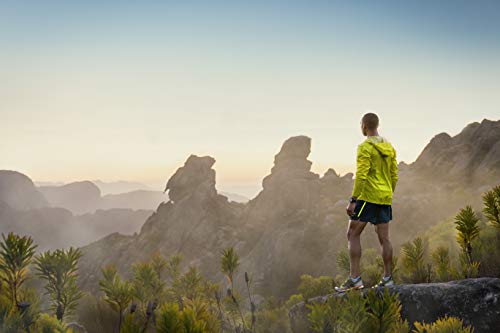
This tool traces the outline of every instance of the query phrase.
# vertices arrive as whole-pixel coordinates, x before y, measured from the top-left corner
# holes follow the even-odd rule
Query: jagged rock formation
[[[173,176],[168,181],[164,192],[168,192],[169,197],[173,203],[181,200],[184,198],[194,194],[202,196],[213,197],[217,195],[215,187],[215,170],[211,169],[216,160],[209,156],[199,157],[192,154],[185,163],[183,167],[179,168]]]
[[[48,206],[48,202],[41,193],[37,190],[32,181],[32,180],[23,174],[15,171],[5,170],[0,170],[0,202],[3,202],[7,205],[15,209],[24,210],[44,207]]]
[[[310,152],[310,139],[302,136],[288,139],[275,158],[275,164],[270,175],[263,180],[263,190],[247,204],[228,202],[227,198],[217,193],[215,186],[215,170],[211,169],[216,160],[210,157],[190,156],[185,163],[169,180],[166,187],[171,201],[161,204],[156,212],[146,221],[139,235],[132,237],[112,235],[83,249],[85,254],[81,264],[81,282],[88,289],[96,288],[101,266],[114,262],[124,274],[129,273],[130,265],[137,261],[146,260],[157,251],[167,256],[178,253],[183,256],[186,265],[196,265],[208,276],[216,279],[221,278],[218,266],[220,250],[234,245],[243,261],[239,274],[249,271],[259,292],[280,295],[294,287],[302,273],[321,270],[322,261],[317,259],[326,251],[329,242],[336,239],[332,223],[323,223],[325,215],[335,221],[332,206],[345,195],[336,189],[327,188],[321,184],[334,184],[340,188],[350,182],[331,171],[322,178],[310,171],[311,163],[307,158]],[[322,228],[331,229],[332,237],[323,232]],[[318,243],[318,235],[325,235],[324,241]],[[322,192],[326,198],[320,199]]]
[[[457,135],[453,137],[446,133],[442,133],[435,136],[425,148],[416,161],[410,167],[411,171],[424,176],[429,180],[432,180],[444,178],[449,181],[453,180],[467,184],[488,184],[491,179],[498,179],[500,175],[500,121],[493,121],[485,119],[480,123],[476,122],[468,125]]]
[[[402,318],[407,320],[411,325],[415,322],[432,322],[445,315],[458,317],[467,324],[474,326],[475,332],[488,333],[496,333],[500,327],[500,279],[490,278],[479,278],[440,283],[421,284],[411,285],[397,285],[389,288],[391,292],[398,293],[402,306]],[[293,332],[298,333],[313,332],[309,328],[307,318],[308,310],[303,301],[290,309],[289,316]],[[307,303],[324,302],[330,297],[341,297],[338,293],[310,299]]]
[[[184,166],[178,169],[168,182],[166,188],[171,200],[160,205],[157,210],[146,222],[138,235],[128,237],[114,234],[84,248],[84,256],[81,263],[81,284],[90,289],[96,288],[101,266],[112,263],[116,264],[121,272],[127,275],[132,264],[138,261],[149,259],[156,251],[168,256],[178,253],[182,254],[185,263],[197,266],[208,276],[216,276],[218,271],[217,261],[221,250],[226,247],[235,246],[243,253],[247,250],[246,240],[251,237],[252,230],[246,230],[240,219],[244,205],[236,203],[229,202],[226,197],[218,194],[215,188],[215,171],[211,168],[215,161],[212,157],[200,157],[192,155],[187,160]]]
[[[99,205],[101,198],[101,193],[98,187],[93,183],[89,181],[82,181],[80,182],[75,182],[60,186],[43,186],[39,187],[39,190],[49,202],[52,207],[62,207],[67,209],[76,214],[81,214],[94,211]]]
[[[212,280],[223,281],[218,268],[220,251],[226,247],[235,246],[241,260],[241,266],[235,281],[242,281],[245,270],[251,274],[255,293],[268,296],[287,296],[297,287],[301,274],[334,275],[337,270],[335,260],[338,251],[346,246],[345,233],[348,219],[345,214],[345,207],[352,188],[352,173],[341,177],[332,169],[327,170],[323,176],[311,172],[311,163],[308,159],[311,148],[311,139],[303,135],[287,139],[275,157],[271,172],[263,180],[263,189],[255,198],[244,204],[229,202],[226,197],[217,192],[215,184],[214,158],[190,156],[185,163],[169,180],[166,187],[171,200],[160,205],[157,210],[146,222],[137,236],[112,235],[84,248],[85,255],[82,260],[81,281],[85,289],[96,289],[101,267],[114,262],[123,274],[129,273],[131,264],[140,260],[146,260],[156,251],[168,256],[178,253],[184,256],[184,265],[195,265]],[[415,163],[409,165],[401,164],[401,175],[394,202],[394,221],[391,232],[396,252],[402,243],[409,241],[439,222],[454,215],[465,204],[480,202],[484,184],[480,183],[462,184],[454,182],[451,186],[453,176],[443,171],[440,179],[426,179],[423,164],[429,155],[438,156],[440,150],[452,149],[446,143],[438,148],[427,147]],[[378,240],[368,227],[363,239],[363,246],[378,247]],[[483,120],[484,126],[496,129],[490,135],[497,137],[498,128]],[[491,186],[500,183],[500,177],[489,179]],[[500,166],[488,163],[489,167],[500,172]],[[484,161],[478,164],[469,164],[470,168],[486,165]],[[440,164],[432,168],[448,168]],[[490,140],[483,138],[484,143]]]
[[[281,295],[292,289],[296,285],[301,273],[321,270],[321,261],[322,253],[327,251],[328,238],[322,227],[322,222],[324,218],[321,196],[322,181],[318,175],[310,171],[312,163],[307,158],[310,153],[311,145],[311,139],[304,136],[298,136],[287,139],[274,159],[274,164],[270,174],[263,179],[263,189],[256,198],[250,201],[243,218],[246,224],[259,227],[258,239],[251,251],[243,260],[241,272],[245,271],[252,272],[255,286],[259,293],[275,295]],[[338,193],[330,198],[338,197]]]

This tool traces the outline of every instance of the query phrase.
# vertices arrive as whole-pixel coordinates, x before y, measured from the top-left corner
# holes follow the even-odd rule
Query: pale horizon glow
[[[500,118],[500,4],[494,0],[470,3],[452,1],[407,3],[392,1],[378,3],[275,1],[244,3],[223,1],[186,3],[149,1],[134,3],[89,1],[82,4],[48,1],[42,3],[7,2],[0,4],[0,36],[4,44],[0,56],[0,134],[0,168],[23,172],[35,181],[67,183],[80,180],[137,181],[161,190],[168,179],[190,154],[214,156],[218,189],[253,196],[272,167],[274,157],[284,140],[297,134],[312,137],[312,170],[321,175],[330,167],[342,174],[354,171],[356,145],[363,141],[358,120],[370,109],[381,117],[380,133],[396,145],[398,160],[412,163],[434,135],[444,132],[454,135],[471,122]]]

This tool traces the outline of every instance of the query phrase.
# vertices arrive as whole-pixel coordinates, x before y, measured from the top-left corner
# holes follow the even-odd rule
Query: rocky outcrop
[[[96,289],[101,267],[108,264],[115,264],[124,276],[130,275],[130,267],[134,262],[148,260],[157,251],[167,257],[177,253],[181,254],[185,265],[197,266],[203,273],[210,277],[217,277],[220,271],[217,264],[221,249],[234,245],[243,256],[248,250],[247,245],[254,232],[245,226],[241,219],[244,205],[227,201],[227,197],[217,193],[215,186],[215,171],[212,167],[215,161],[211,156],[200,157],[191,155],[169,180],[166,187],[170,200],[159,205],[155,213],[148,218],[138,235],[127,237],[117,235],[103,239],[83,248],[84,256],[80,263],[81,270],[80,281],[84,288],[92,290]]]
[[[254,284],[258,293],[269,295],[283,295],[297,284],[301,274],[318,270],[321,261],[317,260],[319,252],[326,251],[327,242],[319,243],[310,236],[318,233],[321,224],[322,214],[320,195],[321,182],[319,175],[311,172],[311,162],[307,159],[311,150],[311,139],[302,135],[290,138],[284,142],[280,150],[275,156],[271,173],[263,179],[263,190],[249,204],[242,218],[246,225],[254,226],[259,229],[257,241],[253,246],[251,252],[243,259],[241,272],[245,271],[252,272]]]
[[[305,136],[295,136],[285,141],[274,158],[274,164],[269,174],[263,179],[261,192],[247,203],[241,204],[228,201],[227,197],[216,191],[214,161],[212,157],[190,156],[167,182],[166,190],[171,200],[160,204],[156,211],[146,222],[138,235],[124,238],[105,239],[84,248],[85,256],[82,260],[81,281],[86,289],[96,289],[100,266],[112,263],[117,265],[122,274],[129,273],[131,264],[139,260],[145,260],[158,251],[166,256],[178,253],[183,256],[185,265],[195,265],[210,278],[216,280],[221,279],[218,264],[221,249],[231,246],[235,247],[241,259],[241,265],[235,280],[242,281],[245,270],[251,274],[255,293],[268,296],[287,297],[299,285],[301,274],[322,275],[335,275],[337,271],[335,260],[339,250],[346,246],[345,232],[348,220],[345,211],[345,207],[353,185],[353,173],[341,176],[332,169],[327,170],[322,177],[311,171],[312,162],[308,160],[311,149],[311,139]],[[417,164],[401,165],[401,175],[393,205],[395,222],[391,228],[393,244],[397,252],[399,246],[453,215],[466,204],[480,202],[483,185],[476,187],[469,184],[465,190],[461,184],[451,184],[448,178],[427,180]],[[443,136],[421,155],[423,161],[431,155],[439,156],[441,148],[446,150],[452,137]],[[363,236],[363,247],[379,247],[375,233],[368,229]],[[500,183],[500,178],[492,177],[489,184]],[[478,166],[470,163],[471,169]]]
[[[209,156],[199,157],[195,155],[190,155],[183,167],[179,168],[175,173],[168,181],[165,190],[168,194],[171,201],[174,202],[181,200],[187,196],[195,194],[202,196],[212,197],[217,194],[215,187],[215,170],[211,169],[216,160]]]
[[[5,170],[0,170],[0,202],[3,202],[13,209],[22,210],[34,209],[48,206],[48,203],[44,196],[38,191],[30,178],[23,174],[15,171]]]
[[[389,288],[391,292],[398,293],[402,306],[402,318],[407,320],[411,325],[415,322],[432,322],[439,318],[447,315],[461,318],[466,324],[474,326],[475,332],[482,333],[497,333],[500,327],[500,279],[490,278],[480,278],[440,283],[409,285],[397,285]],[[313,332],[308,328],[307,316],[308,310],[303,302],[291,307],[289,315],[293,332],[298,333]],[[318,302],[324,302],[330,297],[340,297],[338,293],[310,299],[307,303]]]
[[[452,137],[446,133],[442,133],[435,136],[422,152],[415,162],[410,165],[410,170],[415,173],[424,175],[429,180],[433,180],[439,179],[449,181],[458,181],[462,183],[479,183],[486,184],[493,178],[498,178],[500,175],[500,121],[493,121],[484,119],[481,123],[477,122],[469,124],[457,135]]]

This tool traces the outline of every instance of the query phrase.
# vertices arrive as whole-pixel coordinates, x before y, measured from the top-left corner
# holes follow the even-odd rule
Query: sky
[[[381,120],[380,133],[394,143],[400,161],[413,162],[433,136],[444,131],[454,136],[470,122],[500,118],[500,1],[488,1],[115,1],[0,1],[0,168],[21,171],[36,181],[67,182],[86,179],[139,181],[159,189],[191,153],[215,157],[218,189],[252,196],[258,191],[262,178],[270,172],[274,157],[284,140],[297,134],[312,137],[312,170],[321,174],[331,167],[341,174],[354,171],[356,147],[363,139],[359,127],[360,119],[365,112],[376,112]]]

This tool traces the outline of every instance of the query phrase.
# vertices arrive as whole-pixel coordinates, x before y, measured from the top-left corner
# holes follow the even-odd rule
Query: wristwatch
[[[349,201],[349,203],[356,203],[357,200],[355,199],[357,198],[351,197]]]

